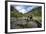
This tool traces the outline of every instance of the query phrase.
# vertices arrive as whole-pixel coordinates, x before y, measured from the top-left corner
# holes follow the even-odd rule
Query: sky
[[[33,6],[21,5],[18,5],[14,6],[15,9],[22,13],[27,13],[27,12],[32,10],[32,9],[36,7],[37,6]]]

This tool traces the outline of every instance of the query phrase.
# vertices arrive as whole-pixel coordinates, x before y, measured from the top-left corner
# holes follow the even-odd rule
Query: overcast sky
[[[30,6],[22,5],[18,5],[13,7],[19,11],[19,12],[23,13],[27,13],[27,12],[32,10],[32,9],[36,7],[37,6]]]

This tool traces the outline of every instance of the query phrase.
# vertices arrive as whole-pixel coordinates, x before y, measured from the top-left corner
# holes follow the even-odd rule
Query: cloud
[[[19,11],[19,12],[23,13],[27,13],[27,12],[32,10],[35,6],[25,6],[21,5],[23,6],[20,5],[13,7]]]

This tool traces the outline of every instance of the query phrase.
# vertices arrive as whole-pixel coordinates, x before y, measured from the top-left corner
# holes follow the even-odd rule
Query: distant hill
[[[11,17],[22,17],[24,15],[21,13],[12,6],[11,7],[11,13],[10,11],[11,15],[10,13]]]
[[[40,7],[42,6],[38,7],[32,10],[32,14],[36,16],[42,16],[42,7]]]
[[[42,11],[42,7],[41,6],[36,8],[35,8],[30,11],[25,14],[27,14],[31,15],[31,14],[35,16],[41,16]]]

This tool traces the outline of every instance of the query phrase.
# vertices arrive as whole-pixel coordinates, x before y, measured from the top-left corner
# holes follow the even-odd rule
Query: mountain
[[[11,5],[11,9],[9,10],[11,10],[10,15],[12,17],[17,17],[15,18],[21,17],[24,15],[21,13],[12,6]]]
[[[41,13],[42,9],[42,7],[40,6],[41,7],[37,7],[26,13],[27,14],[31,15],[31,14],[35,16],[41,16],[42,11]]]

